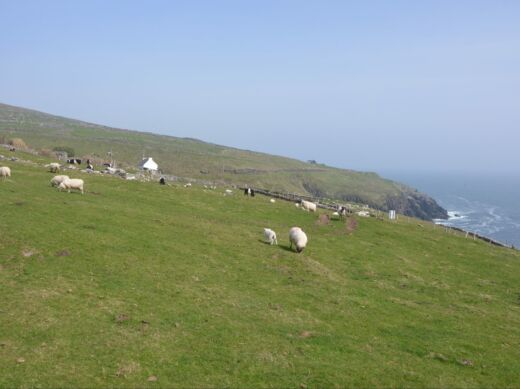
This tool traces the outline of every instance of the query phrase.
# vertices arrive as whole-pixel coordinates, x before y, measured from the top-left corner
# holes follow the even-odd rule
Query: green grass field
[[[372,218],[356,218],[357,228],[349,233],[350,220],[318,224],[317,215],[304,212],[281,200],[272,205],[266,197],[245,198],[240,192],[224,197],[222,187],[215,191],[126,181],[117,178],[75,174],[86,180],[86,194],[59,192],[48,184],[52,175],[39,166],[3,161],[13,170],[13,178],[0,182],[0,387],[295,387],[518,387],[520,378],[520,253],[454,235],[415,219],[401,218],[398,223]],[[287,230],[297,224],[309,235],[309,245],[301,255],[288,250]],[[263,226],[277,231],[279,246],[271,246],[262,242]]]

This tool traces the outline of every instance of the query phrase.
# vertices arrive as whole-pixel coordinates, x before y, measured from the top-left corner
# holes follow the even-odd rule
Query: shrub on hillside
[[[57,146],[53,148],[53,151],[59,152],[63,152],[67,153],[68,156],[71,157],[75,156],[75,152],[73,148],[68,146]]]
[[[28,147],[26,143],[20,138],[13,138],[8,141],[8,144],[12,146],[17,149],[27,149]]]
[[[44,148],[45,149],[41,149],[38,153],[39,153],[39,155],[47,157],[55,157],[55,153],[52,150]]]

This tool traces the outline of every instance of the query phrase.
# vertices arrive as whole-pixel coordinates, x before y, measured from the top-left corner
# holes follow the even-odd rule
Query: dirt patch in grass
[[[351,234],[357,229],[358,225],[358,223],[356,219],[352,217],[350,217],[346,220],[345,225],[345,227],[347,234]]]
[[[127,321],[131,318],[128,315],[124,314],[118,314],[115,319],[116,323],[117,323],[119,324]]]
[[[31,257],[36,254],[37,254],[37,251],[34,249],[23,249],[21,253],[23,257],[27,258]]]
[[[137,372],[140,371],[140,364],[132,361],[132,362],[127,363],[123,364],[120,364],[117,371],[115,375],[118,377],[127,377],[127,376]]]
[[[320,215],[319,215],[318,219],[316,222],[316,224],[322,226],[324,225],[328,225],[330,222],[330,217],[326,214],[322,214]]]
[[[71,255],[70,251],[66,250],[68,249],[62,249],[64,250],[57,251],[55,254],[55,256],[60,257],[67,257]]]

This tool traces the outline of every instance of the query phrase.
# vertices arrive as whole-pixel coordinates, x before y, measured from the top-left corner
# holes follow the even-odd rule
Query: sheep
[[[340,214],[337,212],[333,212],[331,218],[331,219],[338,220],[340,219]]]
[[[11,169],[9,167],[5,166],[1,167],[0,168],[0,178],[1,176],[4,180],[8,178],[6,177],[11,177]]]
[[[358,216],[365,217],[369,217],[370,215],[371,214],[367,211],[358,211],[357,214]]]
[[[60,183],[58,187],[59,190],[63,189],[67,189],[70,194],[70,189],[75,189],[80,190],[83,195],[84,193],[84,181],[81,179],[66,179]]]
[[[270,201],[270,203],[274,203],[277,201],[273,198],[271,198]]]
[[[59,175],[53,177],[50,182],[52,187],[59,186],[65,179],[69,179],[69,176],[65,175]]]
[[[59,172],[61,165],[58,163],[54,162],[47,165],[45,166],[49,167],[49,171],[53,173],[55,173]]]
[[[228,189],[226,189],[225,192],[225,194],[228,194],[230,195],[234,192],[232,190]]]
[[[189,183],[187,183],[183,186],[186,188],[188,188],[192,186],[192,184],[188,182]]]
[[[308,201],[304,200],[301,200],[301,208],[307,211],[316,212],[317,206],[315,203]]]
[[[306,235],[302,229],[298,227],[292,227],[289,232],[290,248],[292,249],[293,243],[295,246],[295,248],[298,253],[302,252],[305,247],[306,247],[308,240],[307,236]]]
[[[268,228],[264,228],[264,237],[267,242],[271,245],[275,244],[276,246],[277,244],[277,240],[276,233],[272,230]]]
[[[342,218],[346,217],[347,213],[349,213],[349,211],[346,206],[337,205],[337,211],[340,216],[340,218]]]

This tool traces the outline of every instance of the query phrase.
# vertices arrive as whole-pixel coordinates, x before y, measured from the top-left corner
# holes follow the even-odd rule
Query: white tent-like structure
[[[158,164],[150,157],[146,158],[143,158],[140,164],[139,165],[140,169],[148,171],[155,172],[158,170]]]

